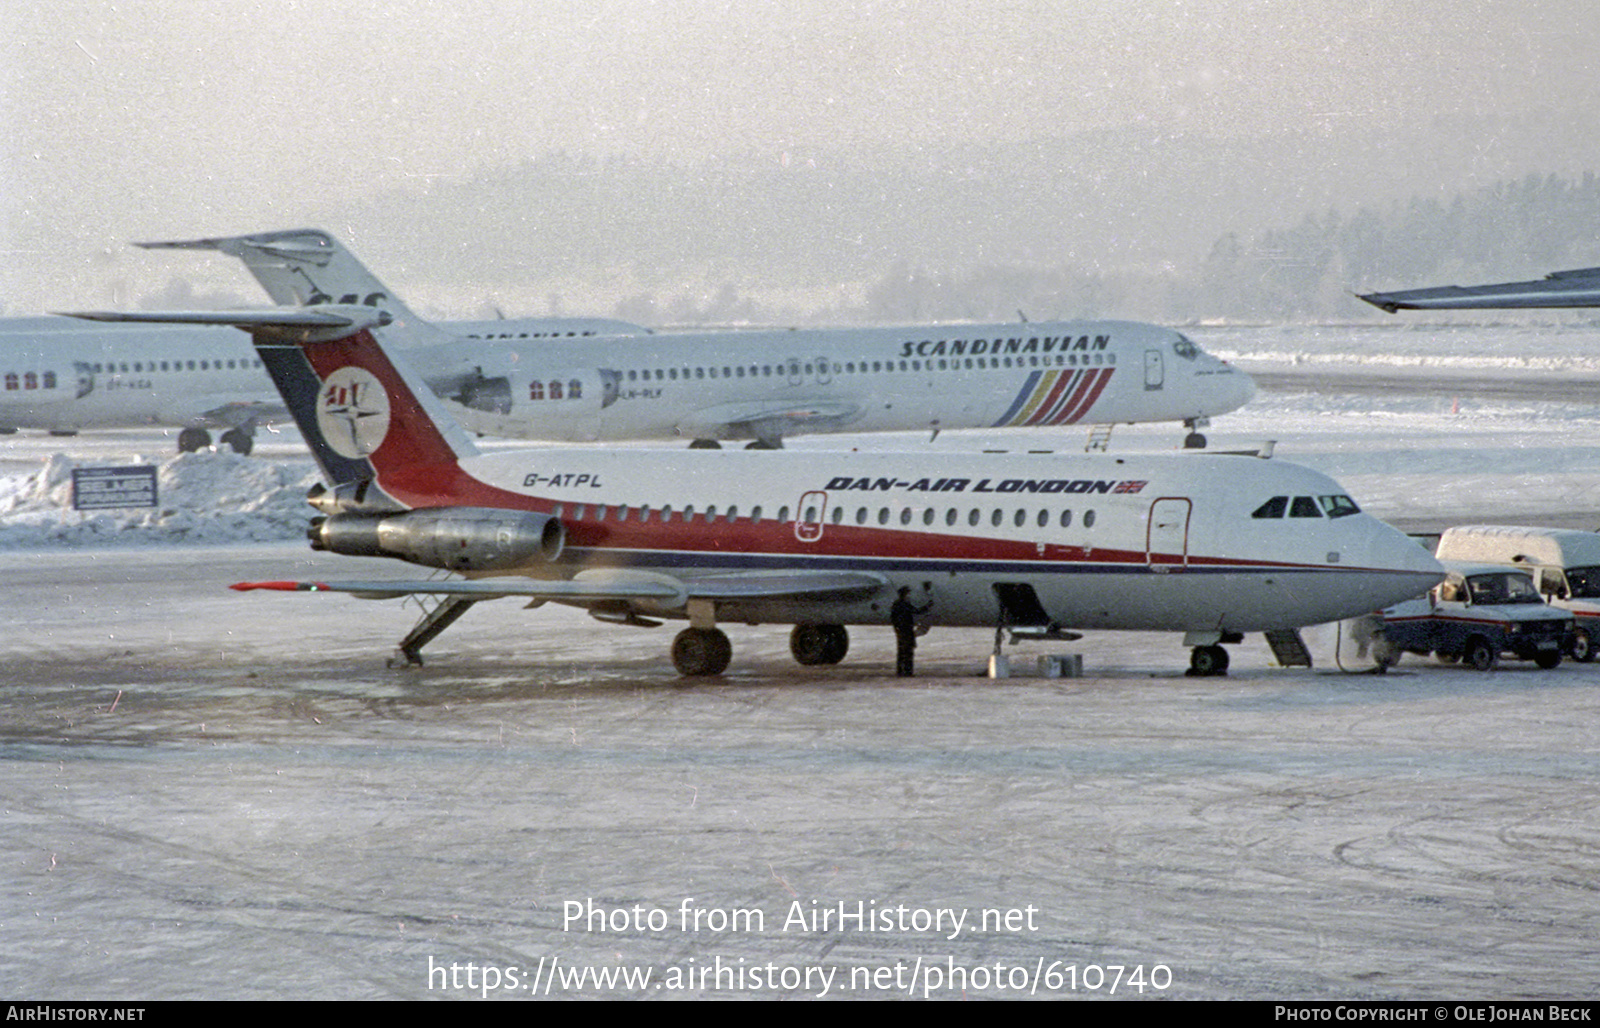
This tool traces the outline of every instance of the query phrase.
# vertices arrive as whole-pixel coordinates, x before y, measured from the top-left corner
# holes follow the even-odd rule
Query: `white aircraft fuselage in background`
[[[1255,392],[1249,377],[1172,330],[1136,322],[1096,321],[777,331],[670,332],[620,339],[497,341],[497,353],[462,346],[453,366],[441,364],[448,348],[435,345],[406,354],[435,392],[451,401],[450,412],[470,430],[486,435],[572,441],[677,438],[696,440],[753,439],[773,446],[785,436],[815,433],[1070,426],[1163,421],[1198,423],[1243,405]]]
[[[654,332],[621,322],[585,319],[429,324],[413,313],[332,236],[314,229],[236,237],[139,245],[149,248],[219,251],[240,258],[276,303],[304,308],[339,302],[381,309],[417,336],[406,357],[465,427],[480,434],[555,441],[748,440],[773,448],[795,434],[1085,425],[1170,421],[1198,426],[1249,401],[1255,389],[1247,374],[1207,354],[1177,331],[1123,320],[863,328]],[[23,420],[26,398],[13,397],[15,427],[86,428],[87,417],[72,425],[73,408],[92,411],[97,390],[107,410],[128,410],[139,390],[176,392],[185,416],[196,417],[238,402],[231,380],[212,405],[201,382],[77,374],[66,387],[64,367],[87,363],[61,354],[53,362],[57,391]],[[118,369],[171,361],[153,349],[115,357]],[[132,413],[136,424],[169,423],[172,400]],[[184,358],[184,365],[249,348],[243,339]],[[152,348],[158,336],[123,336],[123,342]],[[6,399],[0,394],[0,427],[7,426]],[[0,335],[0,376],[6,368],[4,335]],[[177,334],[206,330],[162,328]]]
[[[86,326],[83,322],[63,317],[0,318],[0,434],[26,428],[64,434],[101,429],[167,427],[182,429],[179,449],[192,450],[211,444],[207,429],[225,429],[222,441],[248,453],[255,426],[286,419],[286,413],[246,336],[231,327],[149,326]],[[490,322],[446,322],[445,330],[463,335],[488,332],[528,339],[628,330],[627,323],[596,319],[524,319]]]

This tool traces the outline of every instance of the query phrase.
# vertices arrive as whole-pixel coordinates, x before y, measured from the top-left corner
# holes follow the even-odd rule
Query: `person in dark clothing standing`
[[[916,616],[926,612],[933,606],[932,601],[921,607],[917,607],[909,600],[910,588],[903,586],[899,589],[897,598],[891,606],[889,616],[895,634],[897,647],[897,676],[912,676],[917,633]]]

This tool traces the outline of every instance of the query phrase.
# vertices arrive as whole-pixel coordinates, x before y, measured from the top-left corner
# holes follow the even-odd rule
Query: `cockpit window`
[[[1253,512],[1252,517],[1257,519],[1276,518],[1282,518],[1288,506],[1288,496],[1278,496],[1270,499],[1264,503]]]
[[[1360,510],[1356,503],[1349,497],[1344,495],[1331,495],[1317,497],[1324,512],[1330,518],[1337,518],[1357,514]]]
[[[1177,356],[1186,360],[1195,360],[1200,352],[1199,347],[1188,338],[1180,334],[1173,344],[1173,349]]]
[[[1299,496],[1292,499],[1290,507],[1290,517],[1297,518],[1314,518],[1322,516],[1319,506],[1313,498],[1308,496]]]

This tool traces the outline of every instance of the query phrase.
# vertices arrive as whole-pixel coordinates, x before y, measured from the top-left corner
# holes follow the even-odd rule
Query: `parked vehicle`
[[[1570,655],[1580,662],[1594,661],[1600,641],[1600,534],[1586,531],[1516,526],[1458,526],[1441,534],[1436,555],[1442,560],[1457,560],[1509,565],[1531,572],[1537,590],[1549,604],[1572,613],[1577,621]]]
[[[1373,646],[1373,655],[1381,666],[1393,666],[1403,652],[1434,655],[1444,664],[1462,661],[1479,670],[1492,670],[1504,654],[1535,662],[1542,669],[1556,668],[1573,643],[1574,615],[1544,603],[1528,571],[1503,565],[1443,561],[1448,577],[1426,595],[1384,609],[1380,615],[1382,626]]]

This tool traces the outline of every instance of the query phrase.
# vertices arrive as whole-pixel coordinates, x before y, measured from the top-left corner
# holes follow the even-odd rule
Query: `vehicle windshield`
[[[1600,567],[1591,566],[1566,569],[1566,578],[1571,597],[1578,598],[1600,598]]]
[[[1498,605],[1543,602],[1529,575],[1522,573],[1508,572],[1476,575],[1467,579],[1471,600],[1475,604],[1489,604]]]

